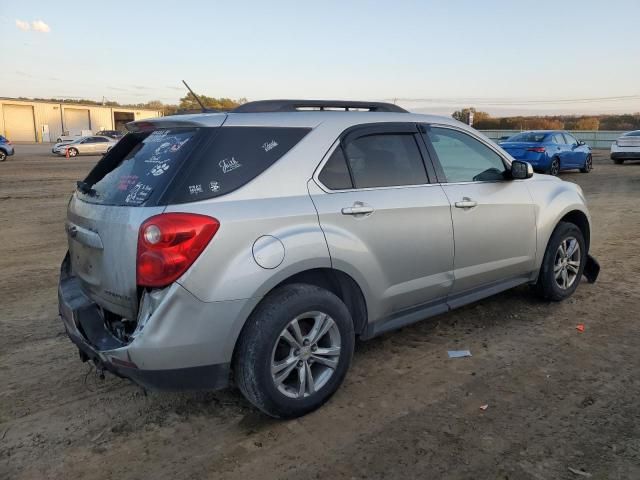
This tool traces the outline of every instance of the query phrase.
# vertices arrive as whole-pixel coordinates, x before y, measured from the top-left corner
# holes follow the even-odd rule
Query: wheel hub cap
[[[338,364],[341,351],[341,337],[337,324],[329,315],[318,311],[310,311],[298,316],[291,320],[278,336],[272,352],[271,367],[272,380],[279,392],[291,398],[301,398],[310,396],[324,387],[332,376]]]
[[[568,237],[561,242],[556,252],[554,267],[554,277],[557,284],[561,289],[565,290],[571,287],[577,279],[580,267],[581,257],[580,245],[574,237]]]

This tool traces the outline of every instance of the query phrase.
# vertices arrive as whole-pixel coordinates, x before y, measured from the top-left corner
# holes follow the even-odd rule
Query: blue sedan
[[[557,175],[560,171],[578,169],[585,174],[592,170],[592,160],[591,147],[578,140],[566,131],[540,130],[538,131],[526,131],[513,136],[500,143],[501,148],[508,152],[515,159],[529,162],[535,170],[553,175]]]

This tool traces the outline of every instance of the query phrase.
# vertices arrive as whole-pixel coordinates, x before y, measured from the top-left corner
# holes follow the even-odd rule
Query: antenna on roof
[[[202,101],[200,99],[193,91],[186,82],[187,81],[182,80],[183,83],[189,91],[193,96],[200,106],[202,110],[203,113],[209,111],[204,105]]]

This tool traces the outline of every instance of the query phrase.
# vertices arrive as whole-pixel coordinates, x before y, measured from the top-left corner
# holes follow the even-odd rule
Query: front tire
[[[544,299],[554,301],[561,301],[571,296],[575,291],[581,279],[586,262],[587,252],[584,237],[581,230],[574,224],[566,222],[560,222],[552,234],[547,246],[540,271],[538,280],[535,286],[537,294]]]
[[[291,284],[278,288],[263,300],[249,318],[242,332],[235,351],[233,364],[236,383],[243,394],[251,403],[268,415],[278,418],[296,418],[317,409],[327,401],[340,386],[350,365],[354,347],[354,330],[351,315],[342,301],[332,293],[316,286],[304,284]]]
[[[558,157],[554,157],[549,168],[548,174],[552,175],[553,176],[557,176],[560,172],[560,161]]]
[[[69,153],[69,157],[76,157],[78,154],[79,153],[77,149],[73,148],[70,148],[68,149]]]
[[[6,152],[5,152],[2,150],[0,150],[0,162],[2,162],[6,160],[7,156]]]
[[[585,160],[585,163],[583,167],[579,170],[583,173],[588,173],[593,169],[592,156],[590,155],[589,154]]]

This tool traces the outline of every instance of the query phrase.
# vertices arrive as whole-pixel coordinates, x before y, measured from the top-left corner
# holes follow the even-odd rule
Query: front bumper
[[[85,294],[78,278],[70,274],[68,256],[62,264],[58,294],[59,312],[69,338],[77,347],[83,360],[91,360],[99,368],[128,379],[146,388],[160,390],[219,389],[229,385],[231,354],[234,346],[226,345],[234,338],[230,327],[237,318],[232,317],[227,321],[223,316],[239,314],[242,309],[239,302],[214,302],[210,304],[199,301],[180,286],[175,284],[166,288],[170,290],[145,322],[141,330],[130,343],[125,343],[118,338],[106,327],[102,309]]]

